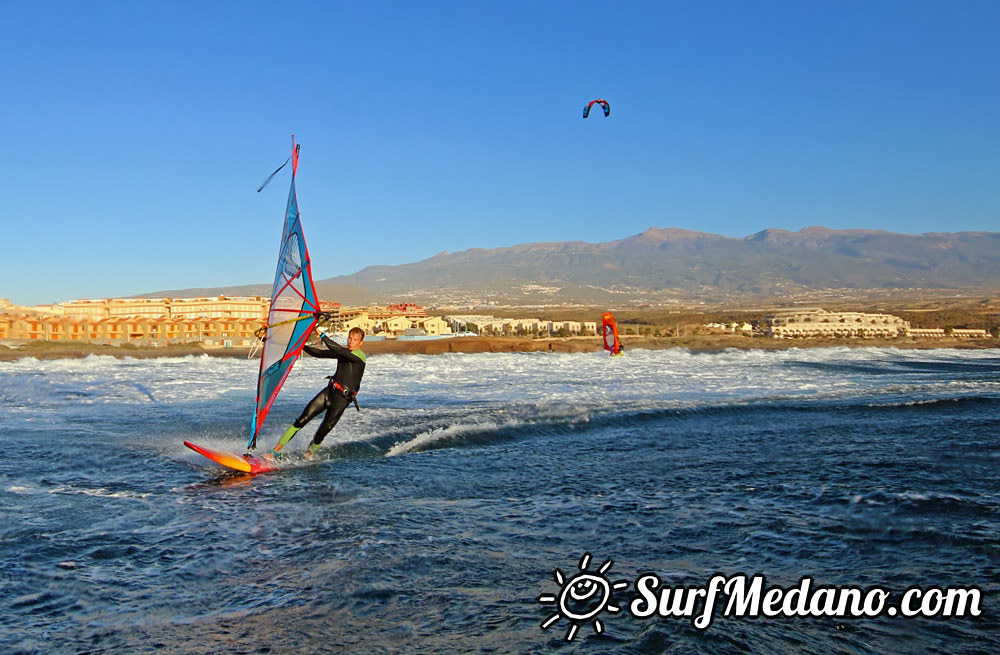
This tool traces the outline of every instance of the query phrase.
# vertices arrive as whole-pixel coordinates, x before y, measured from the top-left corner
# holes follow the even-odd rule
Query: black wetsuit
[[[352,352],[326,336],[321,336],[326,349],[307,345],[302,349],[311,356],[337,359],[338,363],[336,371],[329,384],[310,401],[293,424],[297,428],[301,428],[326,409],[325,415],[311,442],[318,445],[338,422],[345,409],[354,401],[354,396],[359,390],[366,363],[366,355],[359,349]],[[334,385],[339,384],[343,391]]]

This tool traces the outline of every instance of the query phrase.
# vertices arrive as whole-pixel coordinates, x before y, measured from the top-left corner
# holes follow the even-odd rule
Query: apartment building
[[[909,329],[909,323],[901,318],[886,314],[871,314],[855,312],[831,312],[821,309],[786,310],[764,318],[765,334],[775,338],[857,337],[865,338],[886,337],[894,337],[905,335]]]
[[[985,329],[977,329],[955,328],[948,330],[944,328],[910,328],[907,334],[912,337],[935,338],[943,338],[949,336],[953,338],[988,338],[992,335]]]
[[[260,325],[259,321],[245,318],[225,319],[167,319],[138,316],[126,317],[115,317],[93,320],[61,316],[42,317],[6,314],[0,314],[0,338],[23,341],[39,340],[50,341],[75,341],[98,344],[120,345],[125,343],[155,346],[177,343],[197,342],[210,347],[248,347],[253,344],[255,331]]]
[[[257,296],[245,297],[216,296],[212,297],[178,298],[147,298],[79,299],[56,304],[52,308],[52,313],[59,315],[94,320],[125,316],[132,317],[165,318],[242,318],[266,321],[271,299]]]
[[[561,331],[573,336],[592,336],[597,334],[597,322],[561,321],[547,321],[531,318],[521,319],[484,317],[478,321],[458,322],[459,328],[464,329],[470,322],[478,328],[480,334],[526,335],[539,334],[551,335]]]
[[[423,330],[426,335],[431,336],[440,336],[452,334],[452,330],[449,323],[440,317],[434,316],[414,321],[414,326]]]

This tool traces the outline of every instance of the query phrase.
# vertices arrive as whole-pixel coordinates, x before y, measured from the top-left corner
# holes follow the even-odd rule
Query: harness
[[[330,381],[330,385],[351,403],[352,401],[356,409],[356,410],[360,412],[360,408],[356,399],[357,394],[358,392],[336,382],[333,378],[335,376],[326,376]]]

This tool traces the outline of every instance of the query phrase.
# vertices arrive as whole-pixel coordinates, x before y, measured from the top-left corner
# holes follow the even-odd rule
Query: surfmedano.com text
[[[717,609],[722,609],[722,616],[732,618],[785,617],[821,617],[860,618],[884,616],[897,617],[935,617],[948,618],[981,615],[982,590],[976,587],[910,587],[897,594],[883,587],[829,586],[814,585],[811,577],[802,577],[796,585],[788,587],[766,586],[765,576],[739,574],[727,578],[720,574],[714,575],[704,587],[665,587],[655,574],[640,576],[635,583],[635,589],[639,596],[629,604],[630,613],[635,617],[690,618],[695,629],[706,630],[712,625]]]

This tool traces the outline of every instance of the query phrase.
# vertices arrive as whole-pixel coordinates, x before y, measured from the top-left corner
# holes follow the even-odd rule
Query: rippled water
[[[0,632],[0,653],[27,653],[556,652],[617,653],[1000,653],[996,598],[1000,585],[1000,359],[996,351],[820,349],[762,352],[629,351],[625,358],[549,353],[370,357],[359,413],[349,409],[313,464],[294,456],[281,472],[253,477],[223,473],[182,445],[182,440],[239,451],[246,441],[257,363],[230,359],[116,360],[108,358],[0,363]],[[672,586],[703,586],[713,574],[766,574],[769,583],[791,586],[806,574],[823,585],[978,586],[986,593],[981,617],[956,619],[720,618],[702,632],[684,618],[637,619],[626,610],[631,590],[622,591],[622,613],[601,615],[602,635],[587,621],[569,643],[565,618],[543,632],[539,625],[554,613],[537,597],[559,591],[553,570],[571,574],[587,552],[596,566],[611,559],[614,581],[653,572]],[[321,359],[300,362],[268,419],[262,441],[269,448],[331,371]],[[289,448],[301,454],[316,424],[306,427]]]

